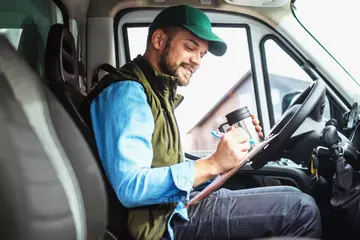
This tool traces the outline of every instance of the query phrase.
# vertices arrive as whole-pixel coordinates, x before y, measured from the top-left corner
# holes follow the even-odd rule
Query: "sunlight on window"
[[[130,54],[130,58],[133,59],[139,54],[143,54],[145,52],[146,46],[146,42],[148,31],[148,27],[129,27],[128,29],[127,27],[128,37],[129,46]]]
[[[358,0],[344,0],[340,1],[336,0],[296,0],[295,5],[296,8],[295,13],[299,20],[304,26],[345,69],[360,83],[360,62],[359,58],[360,54],[360,31],[358,25],[360,21],[359,9],[360,3]]]
[[[287,100],[288,98],[285,96],[291,96],[295,92],[299,93],[309,86],[309,84],[313,81],[299,65],[295,61],[291,56],[272,39],[267,39],[264,44],[264,48],[266,60],[266,67],[268,75],[269,82],[271,90],[271,98],[275,123],[281,119],[283,113],[290,104]],[[330,119],[330,114],[329,105],[327,104],[325,108],[324,118]]]
[[[15,49],[18,49],[18,47],[22,31],[22,29],[10,28],[0,28],[0,35],[3,35],[8,39]]]
[[[311,83],[311,79],[299,66],[275,41],[271,40],[267,40],[265,43],[265,48],[267,63],[267,69],[269,74],[273,74],[286,77],[290,77],[296,79],[303,80]]]

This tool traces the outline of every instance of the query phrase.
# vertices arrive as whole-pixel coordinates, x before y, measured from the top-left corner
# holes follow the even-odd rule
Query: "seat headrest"
[[[72,85],[72,86],[78,90],[80,90],[79,77],[79,65],[75,41],[71,32],[62,24],[54,24],[50,29],[48,35],[46,46],[45,55],[45,80],[51,82],[55,81]]]

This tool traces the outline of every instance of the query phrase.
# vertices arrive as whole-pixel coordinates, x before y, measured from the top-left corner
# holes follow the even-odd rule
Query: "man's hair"
[[[165,33],[168,35],[170,41],[170,43],[173,37],[176,32],[180,27],[163,27],[156,29],[152,29],[148,31],[147,41],[147,45],[151,43],[153,33],[157,30],[160,29]]]

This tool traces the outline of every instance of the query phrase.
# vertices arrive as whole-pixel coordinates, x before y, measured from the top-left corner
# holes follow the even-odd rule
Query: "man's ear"
[[[152,35],[152,40],[151,40],[153,48],[157,50],[160,50],[166,43],[167,38],[167,34],[162,30],[160,29],[158,29],[154,31]]]

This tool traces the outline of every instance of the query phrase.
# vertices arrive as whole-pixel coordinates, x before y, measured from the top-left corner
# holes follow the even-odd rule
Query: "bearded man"
[[[201,65],[201,61],[209,52],[217,56],[223,55],[226,51],[226,44],[212,32],[211,24],[205,13],[193,7],[182,5],[167,8],[160,12],[150,26],[145,53],[118,69],[115,74],[108,74],[95,88],[96,93],[91,102],[90,110],[93,129],[100,157],[107,176],[121,204],[128,208],[127,225],[129,235],[135,239],[245,239],[269,236],[298,236],[321,237],[321,228],[319,212],[313,198],[292,187],[268,187],[233,191],[225,189],[218,190],[203,201],[188,208],[184,208],[184,203],[197,194],[196,187],[230,170],[243,160],[250,147],[248,135],[240,128],[233,127],[221,138],[214,153],[205,158],[194,161],[184,159],[180,141],[179,132],[173,110],[182,102],[182,97],[176,93],[177,86],[188,86],[192,75]],[[258,120],[254,118],[254,126],[262,136]]]

